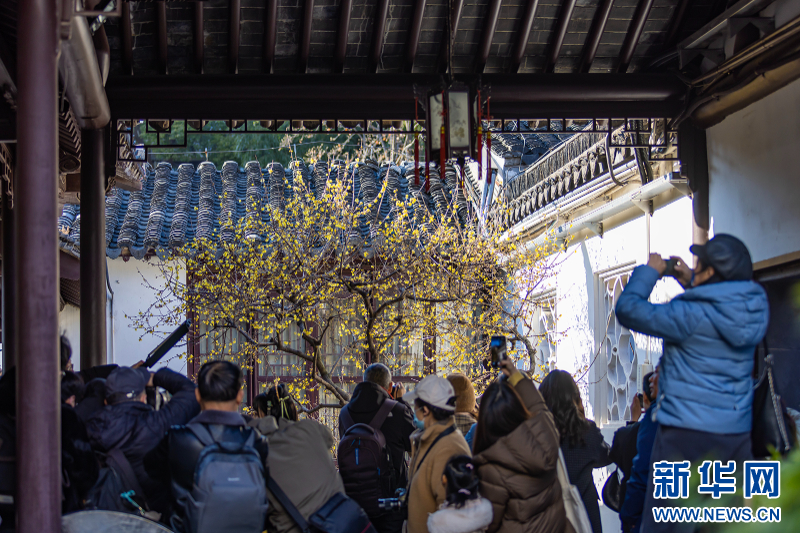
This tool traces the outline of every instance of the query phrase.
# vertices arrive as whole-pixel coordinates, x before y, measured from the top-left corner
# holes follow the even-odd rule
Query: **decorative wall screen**
[[[544,372],[545,374],[556,367],[557,343],[557,316],[556,312],[557,300],[557,290],[554,288],[535,296],[536,310],[539,337],[537,349],[536,363],[545,367]],[[531,369],[536,374],[540,368]]]
[[[605,411],[604,421],[611,423],[631,420],[630,406],[637,391],[637,379],[638,365],[636,343],[631,332],[620,324],[616,316],[615,309],[617,301],[629,279],[635,263],[630,262],[599,273],[600,307],[604,312],[599,318],[605,322],[599,325],[604,328],[602,340],[601,353],[605,356],[606,366],[606,378],[597,384],[605,387]]]

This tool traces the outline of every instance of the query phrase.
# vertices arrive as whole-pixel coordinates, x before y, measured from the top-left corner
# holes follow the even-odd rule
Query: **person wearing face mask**
[[[693,245],[690,250],[699,259],[693,271],[681,260],[667,274],[676,278],[686,290],[667,304],[653,304],[647,301],[654,286],[667,270],[667,262],[657,254],[651,254],[648,264],[635,269],[616,306],[616,319],[629,330],[664,339],[659,378],[659,392],[653,416],[659,425],[649,462],[689,460],[693,465],[705,459],[742,462],[752,458],[751,443],[753,388],[752,376],[754,351],[765,335],[769,320],[768,301],[764,289],[753,280],[753,265],[748,249],[738,238],[720,233],[704,245]],[[691,524],[655,523],[651,510],[654,505],[671,505],[668,500],[653,498],[653,477],[650,473],[641,531],[692,531]]]
[[[407,533],[428,533],[428,515],[437,511],[447,497],[447,489],[441,478],[448,462],[453,456],[464,455],[471,456],[471,452],[461,432],[457,430],[454,418],[456,399],[453,387],[449,381],[436,375],[429,375],[419,382],[415,390],[406,395],[406,401],[413,405],[415,421],[418,429],[412,436],[412,457],[409,468]]]

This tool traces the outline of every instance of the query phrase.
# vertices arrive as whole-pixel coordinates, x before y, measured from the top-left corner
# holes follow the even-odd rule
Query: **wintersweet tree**
[[[245,217],[235,223],[223,213],[220,234],[229,235],[226,239],[199,239],[173,252],[173,259],[161,263],[166,285],[150,308],[140,314],[136,325],[149,333],[168,330],[188,315],[195,318],[194,343],[201,335],[209,348],[208,358],[229,358],[246,367],[271,364],[269,354],[278,352],[295,356],[299,364],[290,388],[303,398],[302,392],[320,387],[337,406],[350,400],[340,378],[360,373],[366,361],[387,363],[396,374],[447,373],[459,371],[477,378],[486,373],[483,366],[489,337],[496,334],[512,337],[534,353],[537,340],[529,322],[537,302],[532,296],[553,271],[542,247],[528,247],[494,219],[487,220],[459,211],[455,201],[431,211],[420,186],[413,187],[405,198],[387,196],[387,179],[373,201],[359,201],[355,196],[352,179],[329,180],[323,193],[296,177],[287,196],[275,203],[248,196]],[[418,349],[416,366],[396,354],[413,352],[426,341],[433,356],[423,361]],[[334,351],[329,347],[331,336],[338,339]],[[305,404],[306,411],[321,407]]]

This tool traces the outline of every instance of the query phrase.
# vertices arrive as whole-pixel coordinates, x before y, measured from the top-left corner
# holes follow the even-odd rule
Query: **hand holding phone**
[[[489,347],[491,363],[491,367],[494,369],[500,369],[500,361],[508,359],[507,350],[507,339],[503,336],[492,336]]]

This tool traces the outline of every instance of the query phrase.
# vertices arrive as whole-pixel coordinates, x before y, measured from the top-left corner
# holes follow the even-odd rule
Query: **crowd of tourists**
[[[720,236],[692,251],[700,259],[695,270],[680,262],[671,266],[686,292],[667,304],[650,304],[648,296],[669,265],[658,255],[634,271],[617,305],[617,317],[630,329],[664,339],[664,353],[657,370],[643,377],[641,399],[633,400],[631,421],[607,443],[596,424],[586,417],[579,388],[570,373],[553,369],[538,385],[510,359],[497,360],[498,374],[479,396],[466,375],[427,376],[407,392],[383,364],[370,364],[338,418],[338,445],[330,429],[309,416],[298,416],[298,405],[284,385],[276,383],[254,398],[252,417],[241,414],[244,390],[242,369],[227,360],[203,364],[195,381],[170,370],[107,366],[76,373],[71,370],[69,344],[62,341],[61,407],[64,513],[96,508],[138,514],[160,522],[177,533],[219,532],[432,533],[602,533],[598,493],[592,471],[615,463],[622,476],[603,498],[619,512],[621,532],[684,531],[675,524],[654,522],[651,510],[663,502],[653,499],[653,462],[710,459],[739,462],[752,458],[751,443],[753,352],[767,331],[768,313],[766,294],[752,279],[752,265],[746,248],[735,238]],[[15,378],[13,368],[0,380],[0,531],[14,531]],[[169,402],[147,394],[156,387],[168,392]]]

